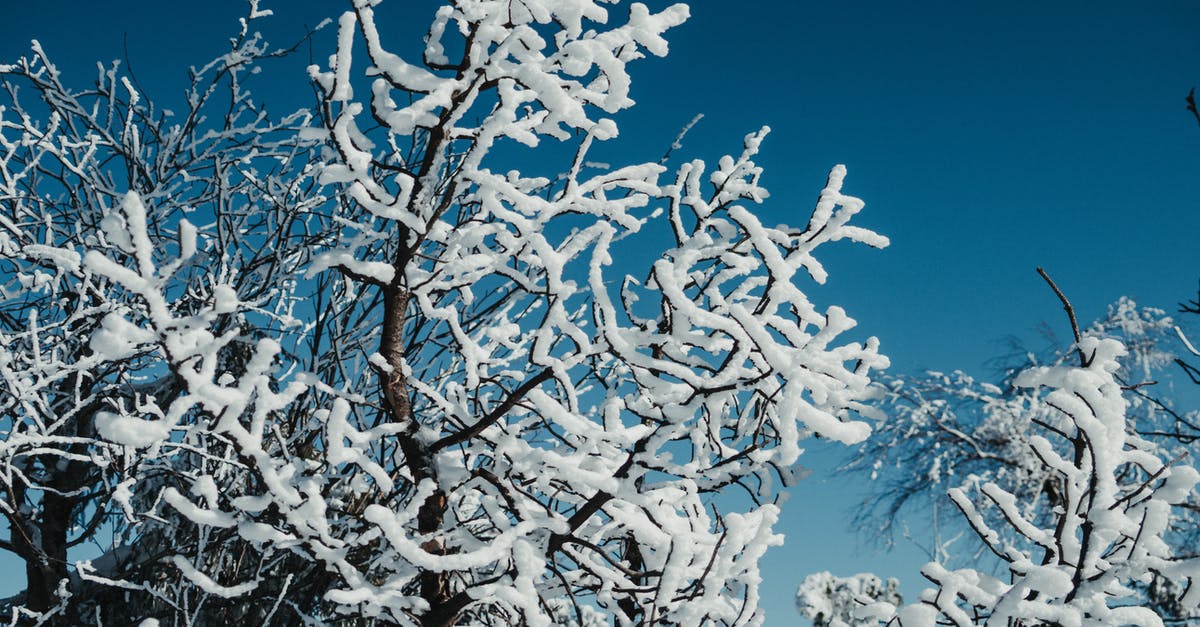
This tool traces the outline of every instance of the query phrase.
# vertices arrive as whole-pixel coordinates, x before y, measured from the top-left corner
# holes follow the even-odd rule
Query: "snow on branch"
[[[234,50],[197,72],[227,78],[233,107],[211,134],[151,126],[169,145],[147,144],[137,129],[155,118],[132,84],[106,73],[115,122],[88,138],[123,146],[131,178],[96,190],[86,218],[64,213],[48,231],[88,233],[57,242],[28,219],[9,225],[0,249],[23,251],[22,289],[34,292],[72,283],[91,310],[65,356],[47,358],[35,317],[22,331],[28,372],[55,358],[102,387],[88,403],[85,457],[102,454],[100,480],[123,524],[124,543],[87,568],[87,583],[141,596],[142,606],[191,624],[212,606],[252,622],[290,611],[289,621],[317,624],[351,616],[404,625],[596,623],[760,625],[758,560],[779,543],[780,485],[795,481],[801,441],[813,435],[853,444],[868,436],[874,374],[888,365],[875,338],[855,339],[855,321],[839,306],[814,304],[802,286],[829,280],[816,249],[841,239],[883,248],[888,239],[853,223],[865,204],[843,192],[845,168],[834,167],[805,227],[766,226],[759,150],[768,128],[744,136],[740,149],[715,163],[630,160],[604,169],[588,167],[590,150],[620,137],[614,115],[631,106],[629,62],[668,53],[666,34],[689,17],[686,6],[533,0],[454,2],[437,12],[419,60],[392,51],[384,4],[357,0],[338,21],[337,47],[325,68],[309,68],[322,96],[319,113],[270,122],[247,99],[245,66],[271,53],[245,25],[270,13],[253,2]],[[203,153],[213,165],[172,177],[171,140]],[[195,87],[183,129],[201,127],[211,90]],[[74,159],[38,143],[34,124],[20,123],[31,158]],[[23,66],[28,78],[56,87],[57,74],[36,63]],[[530,148],[565,157],[527,163]],[[142,563],[129,546],[153,548]],[[283,166],[258,169],[259,156]]]
[[[933,561],[921,571],[937,586],[922,593],[918,604],[901,608],[889,622],[909,627],[938,624],[939,619],[965,625],[1015,621],[1069,625],[1163,625],[1161,617],[1141,598],[1138,588],[1158,578],[1187,584],[1179,602],[1185,609],[1200,605],[1200,594],[1194,584],[1200,574],[1200,560],[1180,553],[1165,541],[1173,509],[1187,500],[1200,478],[1200,473],[1179,460],[1165,461],[1159,447],[1131,432],[1124,388],[1114,376],[1127,349],[1117,340],[1086,336],[1074,348],[1086,358],[1083,365],[1031,367],[1016,378],[1016,385],[1035,390],[1066,420],[1058,438],[1033,435],[1028,442],[1057,485],[1048,515],[1019,503],[1017,496],[994,483],[971,477],[963,487],[951,490],[951,498],[967,518],[972,530],[1006,565],[1004,580],[969,567],[951,570]],[[981,512],[984,506],[996,508],[1001,522],[1015,533],[1007,533]]]

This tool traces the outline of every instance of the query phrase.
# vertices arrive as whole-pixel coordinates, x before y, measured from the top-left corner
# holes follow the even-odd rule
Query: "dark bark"
[[[57,603],[56,591],[61,580],[67,577],[67,535],[73,503],[68,499],[53,493],[45,493],[38,509],[27,515],[16,514],[10,517],[12,546],[14,551],[25,563],[26,585],[26,608],[38,612],[45,612]],[[16,485],[10,502],[18,506],[25,501],[28,490],[26,485]]]
[[[67,578],[67,549],[68,533],[73,505],[72,500],[48,491],[43,497],[42,504],[42,517],[40,521],[40,550],[32,561],[27,561],[26,568],[29,579],[28,593],[30,609],[37,611],[47,611],[57,603],[56,591],[61,580]]]
[[[398,437],[398,443],[404,455],[405,463],[416,482],[428,479],[436,482],[436,472],[433,466],[434,451],[416,437],[419,425],[412,413],[412,406],[402,367],[404,363],[404,326],[409,298],[408,292],[398,285],[393,284],[384,288],[384,319],[379,352],[390,368],[390,372],[380,369],[380,379],[386,405],[392,421],[406,425]],[[453,609],[449,605],[452,596],[447,573],[427,570],[419,576],[420,595],[429,605],[430,609],[421,619],[421,624],[428,627],[452,626],[461,608]],[[447,506],[447,495],[439,489],[425,499],[418,511],[417,530],[420,535],[434,534],[440,529]],[[431,539],[422,544],[423,549],[432,554],[444,554],[444,548],[439,540]]]

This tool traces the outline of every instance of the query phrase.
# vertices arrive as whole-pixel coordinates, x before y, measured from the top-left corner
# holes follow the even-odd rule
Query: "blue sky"
[[[1075,303],[1082,322],[1096,318],[1121,294],[1172,311],[1178,301],[1194,297],[1200,273],[1200,128],[1184,109],[1184,95],[1200,81],[1200,3],[1171,0],[1139,2],[885,2],[697,1],[690,22],[673,32],[670,57],[645,61],[634,70],[633,96],[640,104],[618,120],[623,131],[612,160],[654,160],[695,113],[706,115],[687,137],[682,154],[710,159],[740,148],[740,137],[766,123],[774,129],[760,160],[772,198],[761,210],[767,222],[803,223],[831,165],[845,162],[849,171],[845,190],[868,201],[859,223],[889,236],[894,244],[884,252],[846,245],[827,252],[830,284],[811,291],[816,302],[843,305],[865,333],[879,336],[897,371],[961,368],[981,375],[1008,335],[1031,338],[1042,321],[1068,335],[1058,303],[1033,270],[1043,265]],[[233,31],[245,4],[236,0],[184,3],[136,1],[1,0],[0,61],[11,60],[38,37],[75,85],[91,80],[95,61],[120,57],[125,40],[135,72],[152,97],[170,108],[183,87],[185,65],[203,63]],[[923,559],[910,546],[891,556],[871,554],[844,527],[855,490],[819,471],[787,503],[782,529],[790,540],[764,562],[767,625],[793,624],[792,594],[802,575],[819,569],[845,574],[866,570],[903,577],[907,593],[920,588],[916,570]],[[273,42],[283,43],[343,6],[337,2],[262,0],[278,14],[262,25]],[[308,92],[301,63],[283,64],[259,88],[278,109]],[[435,4],[427,0],[391,0],[384,9],[416,16],[393,40],[419,38]],[[329,31],[314,45],[319,61],[332,50]],[[821,451],[807,460],[820,471],[836,454]]]

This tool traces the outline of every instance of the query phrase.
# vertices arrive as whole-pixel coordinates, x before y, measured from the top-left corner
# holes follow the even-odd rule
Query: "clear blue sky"
[[[1194,295],[1200,273],[1200,128],[1183,108],[1187,89],[1200,83],[1200,3],[1187,1],[1105,2],[833,2],[696,0],[691,21],[672,33],[671,56],[643,62],[635,69],[633,97],[641,104],[622,118],[619,151],[630,161],[656,158],[693,114],[707,115],[686,140],[684,154],[713,158],[739,147],[740,137],[766,123],[774,129],[761,159],[772,198],[762,210],[768,222],[803,223],[830,165],[848,165],[847,191],[868,201],[860,222],[892,238],[893,246],[882,252],[845,245],[826,257],[831,284],[812,292],[817,303],[841,303],[868,334],[878,335],[898,371],[962,368],[979,374],[1007,335],[1026,335],[1043,320],[1066,332],[1057,303],[1033,271],[1042,264],[1074,301],[1082,320],[1092,320],[1120,295],[1168,309]],[[139,79],[165,107],[178,100],[185,65],[203,63],[232,31],[244,4],[234,0],[199,2],[1,0],[0,62],[12,59],[38,37],[76,85],[94,77],[94,61],[122,56],[123,35]],[[911,548],[890,557],[857,550],[855,536],[843,528],[855,490],[817,471],[784,508],[788,544],[766,558],[764,593],[769,625],[793,625],[792,594],[802,575],[819,569],[845,574],[866,570],[903,577],[907,593],[920,588],[916,570],[922,560]],[[342,10],[340,2],[262,0],[278,14],[263,27],[279,44],[299,35],[300,27]],[[261,91],[277,109],[308,91],[299,64],[281,66]],[[431,13],[429,0],[390,0],[383,9],[415,16],[403,37],[420,37]],[[315,45],[320,61],[332,50],[328,31]],[[807,461],[820,470],[833,455],[820,452]]]

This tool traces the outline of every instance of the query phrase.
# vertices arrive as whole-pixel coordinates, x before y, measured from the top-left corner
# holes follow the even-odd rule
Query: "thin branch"
[[[1187,109],[1196,119],[1199,125],[1200,123],[1200,111],[1198,111],[1195,96],[1195,87],[1191,88],[1191,89],[1186,97]]]
[[[1072,330],[1081,367],[1087,367],[1090,361],[1078,345],[1081,340],[1081,335],[1073,307],[1065,295],[1057,285],[1041,267],[1037,267],[1036,271],[1049,285],[1061,302],[1068,316]]]
[[[1109,506],[1109,510],[1115,510],[1123,503],[1127,501],[1131,501],[1133,497],[1138,495],[1160,477],[1167,470],[1188,456],[1188,452],[1185,451],[1164,465],[1151,475],[1136,489],[1116,500],[1113,504]]]
[[[489,414],[471,426],[434,442],[429,448],[432,453],[464,442],[477,435],[504,416],[528,393],[553,376],[553,368],[547,367],[528,380],[508,395],[506,399],[492,410]]]

